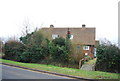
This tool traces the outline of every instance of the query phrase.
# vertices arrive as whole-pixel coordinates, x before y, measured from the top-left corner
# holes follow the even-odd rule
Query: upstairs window
[[[73,39],[73,35],[71,35],[70,39]]]
[[[89,46],[83,46],[83,50],[89,50]]]
[[[59,35],[57,34],[52,34],[52,38],[54,39],[59,37]]]

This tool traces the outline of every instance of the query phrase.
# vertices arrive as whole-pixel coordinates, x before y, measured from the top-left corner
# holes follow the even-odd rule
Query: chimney
[[[84,24],[82,24],[82,27],[86,27],[86,25]]]
[[[54,28],[54,25],[52,24],[51,23],[50,28]]]

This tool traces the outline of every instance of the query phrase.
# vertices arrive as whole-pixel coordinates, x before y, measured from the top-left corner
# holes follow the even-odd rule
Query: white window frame
[[[74,36],[75,35],[71,35],[70,39],[72,40]]]
[[[89,50],[90,48],[90,46],[83,46],[83,50]]]
[[[52,34],[52,38],[54,39],[59,37],[59,35],[57,34]]]

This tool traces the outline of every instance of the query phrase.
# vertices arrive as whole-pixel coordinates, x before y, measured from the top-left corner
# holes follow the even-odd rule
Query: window
[[[59,37],[60,36],[56,34],[52,34],[52,38],[54,39]]]
[[[89,46],[83,46],[83,50],[89,50]]]
[[[94,48],[94,57],[96,57],[96,52],[97,48]]]
[[[80,45],[77,45],[77,48],[76,51],[78,55],[80,52]]]
[[[70,39],[73,39],[73,35],[71,35]]]

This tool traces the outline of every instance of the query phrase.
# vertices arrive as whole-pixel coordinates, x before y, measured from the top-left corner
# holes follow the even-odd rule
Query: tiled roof
[[[77,28],[73,27],[69,27],[70,33],[74,36],[72,40],[70,41],[72,41],[79,44],[80,43],[88,45],[95,45],[95,28],[91,28],[81,27],[75,27]],[[45,27],[41,29],[42,31],[49,32],[52,34],[58,34],[60,36],[65,38],[68,30],[68,27],[64,27],[63,29],[63,27],[59,27],[55,28],[54,27],[52,28],[48,28],[46,27],[45,29]]]

